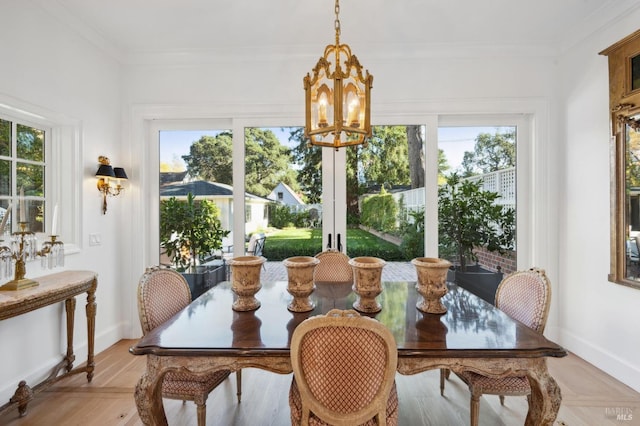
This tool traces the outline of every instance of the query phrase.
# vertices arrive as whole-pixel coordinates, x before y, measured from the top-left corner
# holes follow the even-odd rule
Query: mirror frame
[[[610,272],[608,277],[609,281],[640,289],[640,281],[627,278],[627,260],[626,245],[629,234],[627,215],[626,176],[627,172],[626,161],[627,150],[626,137],[627,131],[640,131],[640,88],[633,88],[632,79],[633,75],[632,60],[640,55],[640,29],[599,53],[608,57],[609,69],[609,104],[611,116],[611,127],[612,135],[611,140],[610,163],[611,176],[610,189],[610,225],[611,229],[610,242]]]

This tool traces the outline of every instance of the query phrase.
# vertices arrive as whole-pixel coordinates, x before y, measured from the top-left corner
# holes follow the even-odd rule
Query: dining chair
[[[326,282],[349,283],[353,282],[353,271],[349,261],[350,258],[345,254],[335,249],[328,249],[315,255],[316,258],[320,260],[314,271],[314,281],[321,282]]]
[[[495,306],[512,318],[519,321],[535,331],[542,334],[546,325],[551,299],[551,286],[544,270],[539,268],[532,268],[525,271],[518,271],[505,277],[498,286],[495,298]],[[470,411],[470,426],[477,426],[479,418],[479,399],[482,394],[488,394],[499,395],[501,404],[504,405],[504,397],[526,395],[529,400],[531,391],[528,378],[524,376],[497,378],[488,377],[469,371],[464,371],[456,374],[469,388],[471,394]],[[445,379],[449,377],[449,371],[441,368],[440,387],[443,395]]]
[[[185,278],[177,271],[159,266],[155,266],[147,269],[140,279],[137,294],[139,318],[144,335],[167,321],[191,302],[191,293]],[[210,392],[229,376],[230,371],[224,370],[202,375],[198,375],[185,371],[171,371],[166,373],[162,385],[162,396],[171,399],[187,400],[194,401],[197,407],[197,422],[199,426],[204,426],[206,422],[206,401]],[[241,399],[241,370],[236,372],[237,386],[237,397],[239,403]]]
[[[292,425],[324,425],[328,424],[341,426],[370,425],[398,425],[398,401],[395,379],[397,363],[397,349],[395,340],[389,329],[379,322],[354,311],[333,309],[325,315],[309,318],[298,325],[293,332],[291,344],[291,361],[294,374],[289,393]]]

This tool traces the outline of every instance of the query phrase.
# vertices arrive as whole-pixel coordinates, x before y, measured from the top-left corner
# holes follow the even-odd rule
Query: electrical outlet
[[[89,234],[89,245],[92,246],[96,246],[101,245],[101,234]]]

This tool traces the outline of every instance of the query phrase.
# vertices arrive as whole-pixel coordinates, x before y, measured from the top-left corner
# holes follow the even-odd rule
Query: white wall
[[[562,56],[560,63],[563,102],[561,116],[566,121],[565,132],[562,138],[564,150],[562,160],[560,216],[560,304],[561,343],[577,354],[640,392],[640,341],[638,329],[640,322],[640,290],[608,282],[610,251],[610,235],[609,184],[610,137],[607,57],[598,53],[638,29],[640,11],[636,11],[608,26],[579,44]]]
[[[76,228],[68,219],[73,215],[79,219],[77,252],[67,256],[65,268],[91,270],[98,272],[96,339],[96,351],[103,350],[121,337],[121,322],[123,317],[120,298],[122,286],[134,285],[120,280],[122,252],[127,246],[118,230],[127,207],[127,196],[110,200],[109,212],[103,217],[100,210],[101,203],[95,183],[98,155],[107,155],[117,164],[131,170],[121,152],[121,91],[120,66],[30,1],[3,2],[0,14],[0,95],[2,102],[38,113],[55,122],[72,123],[81,142],[79,153],[67,152],[62,162],[70,166],[56,171],[70,174],[76,165],[80,173],[71,177],[70,181],[79,183],[79,193],[75,194],[67,188],[62,188],[58,202],[63,220],[59,234],[62,241]],[[10,399],[20,380],[26,379],[28,384],[34,385],[49,374],[52,366],[61,360],[66,348],[63,303],[0,322],[0,406]],[[86,297],[78,297],[76,311],[76,366],[86,360],[87,341],[85,315]],[[44,273],[38,261],[27,264],[27,277],[31,278]],[[101,233],[102,246],[88,247],[88,233]],[[70,144],[72,138],[65,138],[61,143]],[[73,204],[79,209],[72,213]]]

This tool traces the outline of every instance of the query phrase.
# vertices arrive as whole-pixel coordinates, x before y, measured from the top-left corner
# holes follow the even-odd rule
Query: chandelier
[[[367,70],[364,76],[361,65],[347,44],[340,44],[339,0],[335,1],[335,45],[328,45],[312,71],[312,75],[308,74],[303,78],[305,93],[305,123],[304,134],[310,144],[338,149],[342,147],[365,144],[371,135],[370,112],[370,94],[373,78]]]

